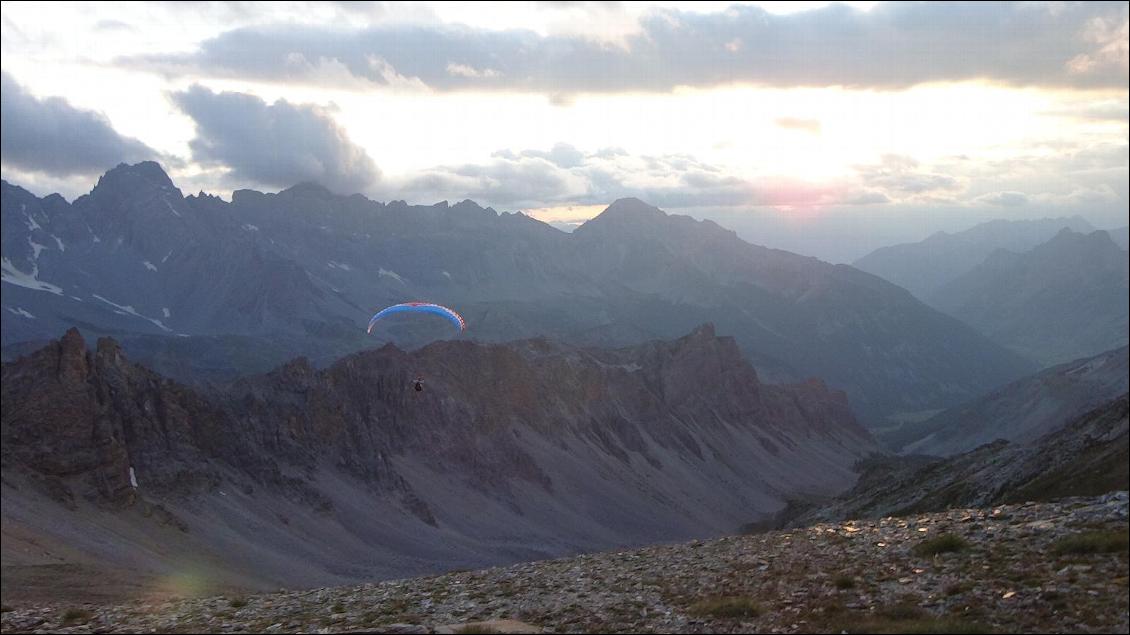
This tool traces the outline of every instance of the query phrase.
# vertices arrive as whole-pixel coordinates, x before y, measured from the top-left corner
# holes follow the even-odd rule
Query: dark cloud
[[[522,30],[490,31],[460,26],[385,25],[361,29],[285,25],[234,29],[202,43],[197,52],[138,56],[121,61],[126,64],[171,73],[346,85],[384,85],[394,76],[414,78],[437,90],[515,90],[544,93],[563,105],[576,93],[671,90],[678,86],[716,86],[735,82],[774,86],[841,86],[898,89],[925,82],[986,79],[1018,86],[1127,87],[1127,2],[1063,3],[971,2],[881,3],[868,12],[837,4],[814,10],[778,15],[753,6],[734,6],[722,12],[705,14],[659,9],[642,18],[640,32],[626,37],[623,45],[603,43],[582,36],[544,36]]]
[[[255,96],[231,92],[215,93],[197,84],[186,91],[172,94],[173,101],[196,123],[196,136],[190,143],[194,160],[205,166],[222,166],[230,169],[234,180],[246,180],[265,185],[287,187],[303,181],[313,181],[337,192],[352,193],[365,190],[379,179],[380,172],[365,150],[354,144],[329,114],[316,106],[290,103],[282,99],[270,104]]]
[[[122,162],[133,162],[157,158],[168,159],[139,140],[123,136],[116,132],[107,118],[99,113],[74,107],[61,97],[38,98],[28,93],[6,71],[1,78],[0,102],[0,153],[5,164],[23,171],[48,173],[57,176],[100,173]]]

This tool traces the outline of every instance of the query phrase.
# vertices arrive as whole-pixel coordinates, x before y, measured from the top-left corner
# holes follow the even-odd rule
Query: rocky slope
[[[896,451],[944,456],[960,453],[999,439],[1022,443],[1030,442],[1058,429],[1079,416],[1130,390],[1130,352],[1126,346],[1118,349],[1050,368],[1002,387],[974,400],[942,412],[920,423],[909,423],[896,430],[886,431],[882,436],[883,444]]]
[[[540,339],[501,344],[439,342],[410,353],[390,346],[354,354],[319,372],[300,358],[270,373],[206,392],[191,389],[128,362],[114,340],[102,339],[91,353],[76,330],[30,357],[3,366],[2,389],[5,590],[50,566],[76,567],[81,575],[145,580],[190,575],[219,586],[295,586],[384,577],[725,533],[754,515],[774,512],[787,497],[838,492],[853,480],[852,464],[877,449],[869,434],[854,421],[845,396],[818,381],[786,386],[762,384],[731,338],[717,337],[707,325],[676,341],[612,350],[576,348]],[[410,380],[420,372],[428,379],[424,393],[411,391]],[[46,591],[66,589],[65,573],[47,585]]]
[[[422,298],[456,307],[471,323],[470,337],[498,341],[543,335],[581,345],[622,346],[678,337],[707,320],[731,336],[765,376],[792,381],[815,375],[848,393],[861,419],[870,424],[893,412],[945,408],[1034,369],[1029,363],[953,319],[920,303],[901,289],[855,269],[749,244],[716,224],[668,214],[635,199],[622,199],[569,235],[521,214],[498,213],[469,201],[422,206],[334,195],[316,185],[302,184],[276,194],[237,190],[229,203],[205,194],[184,197],[155,163],[144,163],[108,171],[91,193],[69,204],[56,195],[41,199],[12,184],[3,183],[3,342],[8,360],[21,342],[45,342],[75,325],[89,336],[112,335],[136,358],[180,380],[229,379],[241,373],[263,372],[298,354],[319,365],[372,343],[361,329],[373,310],[397,302]],[[410,349],[450,333],[426,320],[389,321],[375,337]]]
[[[820,521],[938,511],[957,506],[983,506],[1035,500],[1051,500],[1067,496],[1090,496],[1126,488],[1130,478],[1130,442],[1128,438],[1128,396],[1124,393],[1119,397],[1076,418],[1063,427],[1027,443],[994,442],[946,459],[916,456],[906,457],[875,457],[862,463],[860,479],[852,489],[832,499],[790,505],[777,519],[779,525],[802,526]]]
[[[1105,230],[1084,234],[1064,229],[1047,242],[1025,252],[997,250],[978,266],[941,287],[929,300],[930,304],[972,325],[994,340],[1046,365],[1066,362],[1126,345],[1130,331],[1130,255],[1116,245]]]
[[[76,603],[48,605],[9,604],[1,617],[4,632],[398,632],[402,633],[463,632],[881,633],[950,632],[1124,632],[1128,629],[1127,494],[1123,492],[1102,497],[911,515],[906,517],[816,525],[808,528],[600,554],[493,569],[357,586],[259,595],[85,606]],[[518,629],[493,631],[465,624],[483,622]]]

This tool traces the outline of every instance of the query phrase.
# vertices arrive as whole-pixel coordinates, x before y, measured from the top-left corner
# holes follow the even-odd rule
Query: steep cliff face
[[[762,384],[731,338],[717,337],[708,325],[679,340],[616,350],[575,348],[543,339],[486,345],[467,341],[439,342],[410,353],[388,346],[351,355],[321,371],[299,358],[271,372],[201,394],[126,361],[114,341],[104,338],[91,353],[74,330],[60,341],[3,368],[3,458],[7,502],[44,492],[78,510],[62,522],[79,528],[84,508],[129,508],[136,500],[168,510],[186,530],[168,550],[206,549],[220,557],[250,541],[272,555],[248,563],[259,580],[295,584],[432,570],[439,566],[479,564],[732,531],[753,512],[771,514],[788,496],[835,493],[853,482],[851,464],[876,449],[872,438],[853,418],[845,396],[816,381],[786,386]],[[416,375],[425,377],[425,391],[411,389]]]

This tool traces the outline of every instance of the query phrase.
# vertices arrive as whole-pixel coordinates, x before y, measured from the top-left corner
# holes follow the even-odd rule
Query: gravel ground
[[[669,632],[692,633],[767,632],[1127,632],[1130,627],[1128,591],[1128,495],[1123,492],[1097,497],[819,525],[800,530],[780,531],[523,564],[500,568],[347,587],[117,605],[3,606],[3,632],[459,632],[467,623],[516,619],[470,628],[468,632],[510,632],[541,629],[547,632]]]

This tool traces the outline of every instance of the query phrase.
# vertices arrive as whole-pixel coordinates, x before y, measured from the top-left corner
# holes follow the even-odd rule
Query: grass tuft
[[[692,615],[703,617],[726,618],[732,619],[757,617],[761,613],[761,609],[752,599],[744,597],[723,596],[704,599],[692,604],[687,611]]]
[[[954,534],[944,534],[937,537],[922,542],[914,546],[912,551],[915,555],[925,557],[932,557],[942,553],[957,552],[963,551],[969,547],[969,543],[964,539]]]
[[[1130,547],[1130,534],[1119,531],[1094,531],[1076,534],[1062,539],[1053,544],[1052,551],[1055,555],[1070,555],[1127,552]]]
[[[86,624],[94,617],[90,610],[73,608],[65,611],[62,617],[64,626],[70,626],[80,624]]]

